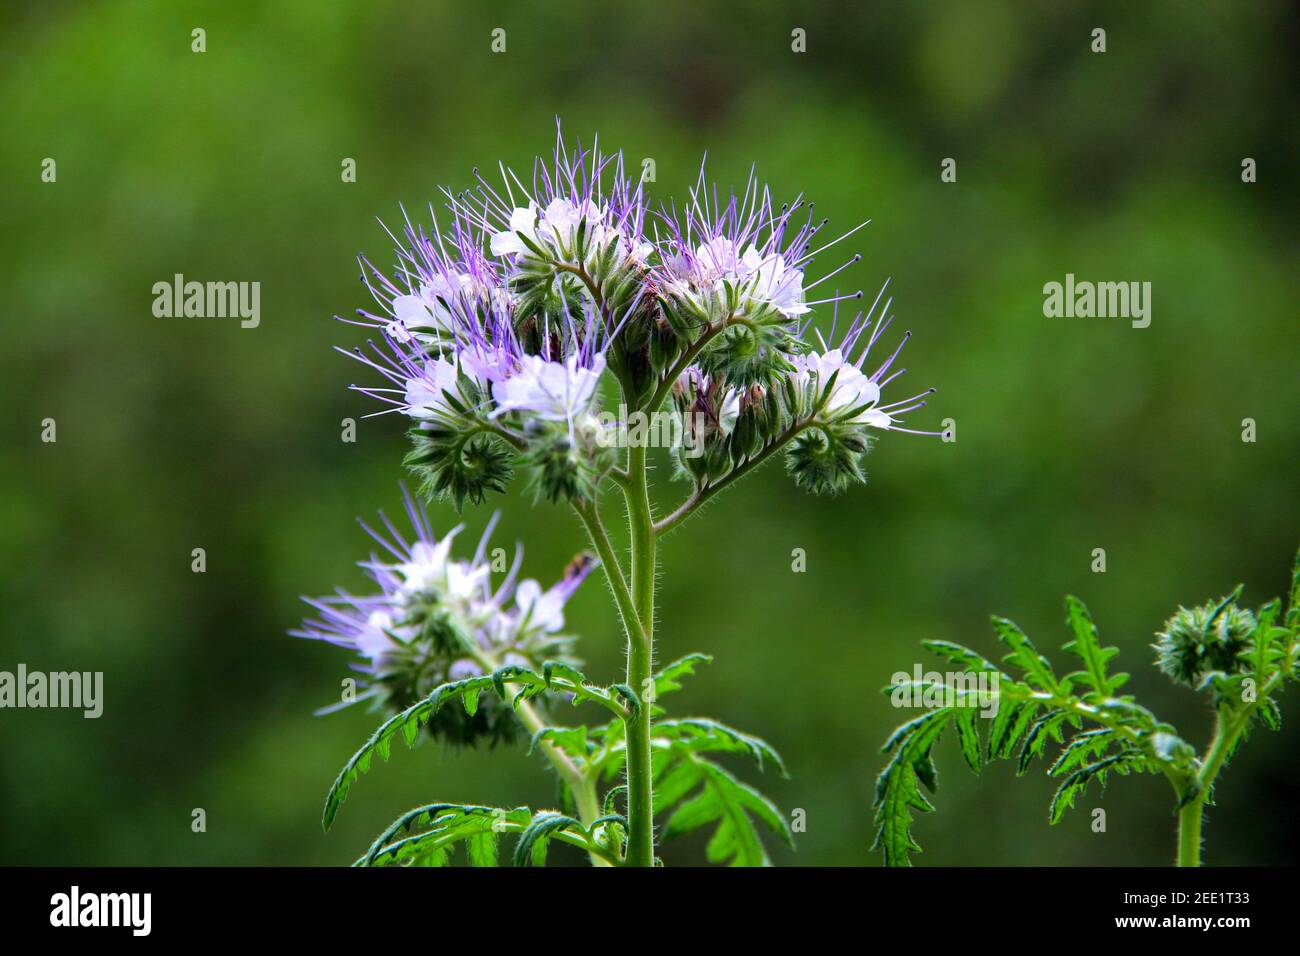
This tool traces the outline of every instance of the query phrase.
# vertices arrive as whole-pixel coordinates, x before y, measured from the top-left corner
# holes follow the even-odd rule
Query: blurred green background
[[[911,384],[940,387],[917,427],[957,420],[957,442],[887,435],[869,458],[870,484],[837,501],[805,497],[772,465],[664,541],[659,658],[704,649],[717,657],[677,702],[768,738],[785,755],[792,779],[762,781],[781,806],[808,812],[797,852],[774,850],[778,863],[874,865],[870,803],[882,739],[902,718],[876,690],[926,658],[920,640],[949,637],[992,652],[989,613],[1010,615],[1047,649],[1064,642],[1062,595],[1087,600],[1140,698],[1202,745],[1210,722],[1204,700],[1171,686],[1150,667],[1152,634],[1173,609],[1245,585],[1252,604],[1282,593],[1297,538],[1295,48],[1300,21],[1288,3],[826,3],[796,11],[766,4],[332,3],[328,2],[7,4],[0,14],[0,210],[6,310],[0,457],[0,669],[104,670],[105,716],[94,722],[68,711],[0,711],[0,864],[344,864],[401,809],[430,800],[552,805],[549,775],[523,752],[401,752],[358,784],[328,837],[318,823],[325,789],[376,720],[361,710],[314,719],[346,674],[344,652],[284,636],[303,614],[297,596],[359,586],[368,542],[353,517],[398,507],[402,428],[395,416],[363,421],[355,445],[340,442],[340,421],[374,409],[345,387],[367,373],[330,349],[362,338],[330,317],[369,304],[353,257],[392,261],[381,226],[500,159],[523,168],[551,143],[556,115],[570,134],[657,161],[656,199],[682,198],[706,150],[713,177],[739,186],[753,162],[781,198],[804,192],[842,229],[870,216],[841,289],[891,281]],[[938,813],[920,820],[921,864],[1166,864],[1174,853],[1170,793],[1158,778],[1118,780],[1053,829],[1045,819],[1052,782],[1000,765],[973,779],[945,740]],[[1210,864],[1295,864],[1300,793],[1294,691],[1281,734],[1258,733],[1223,778],[1205,830]],[[233,319],[155,319],[150,286],[179,272],[192,279],[260,281],[262,326],[246,331]],[[1153,324],[1043,317],[1042,285],[1065,276],[1153,282]],[[527,573],[549,581],[584,541],[563,510],[532,506],[520,492],[504,500],[500,541],[525,541]],[[592,675],[613,679],[622,662],[614,612],[596,578],[569,605]],[[700,859],[698,845],[664,846],[668,863]],[[1091,833],[1088,808],[1107,808],[1107,833]],[[1258,160],[1259,182],[1241,182],[1242,157]],[[507,53],[489,52],[492,28],[507,29]],[[943,158],[958,160],[958,183],[940,183]],[[193,547],[207,549],[207,573],[190,573]],[[190,52],[192,28],[207,30],[207,53]],[[1095,26],[1107,29],[1107,53],[1089,51]],[[57,160],[57,183],[39,181],[43,158]],[[807,573],[791,573],[791,549],[806,549]],[[344,157],[357,160],[357,183],[339,181]],[[57,419],[57,444],[40,442],[44,418]],[[1106,549],[1107,573],[1090,572],[1092,549]],[[793,28],[807,30],[807,53],[791,52]],[[1258,442],[1242,443],[1242,419],[1257,421]],[[207,811],[207,833],[190,832],[195,807]],[[664,506],[682,492],[661,483]],[[466,516],[476,534],[488,510]]]

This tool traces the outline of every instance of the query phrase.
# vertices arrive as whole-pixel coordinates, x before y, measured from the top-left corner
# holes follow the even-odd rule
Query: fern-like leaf
[[[761,771],[766,763],[772,765],[784,776],[789,776],[778,753],[765,741],[708,718],[682,718],[658,721],[654,724],[653,733],[656,738],[663,738],[692,752],[721,752],[746,753],[754,759]]]
[[[1049,819],[1052,824],[1058,823],[1067,808],[1073,808],[1076,797],[1085,790],[1088,783],[1095,779],[1104,787],[1107,773],[1114,772],[1126,775],[1134,769],[1144,767],[1146,763],[1145,755],[1133,750],[1124,750],[1076,769],[1065,778],[1053,797],[1049,809]]]
[[[490,675],[478,676],[439,686],[424,699],[385,721],[345,765],[327,795],[322,821],[324,829],[329,830],[354,781],[369,771],[375,754],[387,761],[393,740],[400,732],[408,747],[413,746],[423,725],[445,704],[459,699],[469,712],[474,713],[480,693],[491,690],[503,699],[510,699],[507,685],[521,687],[513,698],[514,705],[550,690],[572,695],[574,704],[585,702],[597,703],[623,720],[634,715],[640,703],[635,693],[626,687],[602,688],[587,682],[584,676],[568,665],[547,661],[541,674],[519,666],[502,667]]]
[[[925,714],[903,725],[894,732],[881,750],[894,753],[893,758],[877,779],[875,800],[877,833],[873,847],[882,851],[887,866],[910,866],[909,854],[922,850],[911,835],[913,811],[932,812],[935,808],[921,792],[920,784],[924,784],[933,793],[938,783],[931,758],[932,748],[953,715],[955,708],[941,708]]]
[[[540,866],[545,864],[548,843],[552,836],[559,831],[571,829],[583,834],[582,825],[576,819],[557,813],[543,811],[535,815],[516,843],[513,860],[515,866]]]
[[[1004,663],[1012,665],[1024,672],[1026,682],[1043,691],[1051,693],[1068,691],[1068,687],[1063,687],[1056,677],[1049,661],[1038,652],[1028,637],[1016,624],[1008,619],[994,616],[992,622],[999,640],[1011,650],[1003,659]]]
[[[1066,596],[1067,622],[1074,634],[1074,639],[1062,648],[1084,662],[1084,668],[1066,676],[1091,688],[1098,697],[1103,699],[1115,696],[1116,691],[1128,680],[1129,675],[1125,673],[1107,675],[1107,663],[1119,653],[1118,648],[1102,646],[1094,623],[1085,605],[1078,599],[1072,596]]]
[[[678,678],[694,675],[696,665],[711,663],[713,659],[710,655],[699,653],[692,653],[672,662],[664,667],[653,676],[654,695],[656,700],[664,694],[679,690],[682,685]]]
[[[663,796],[656,794],[656,806],[665,809],[675,805],[663,829],[664,840],[711,825],[715,827],[706,848],[707,861],[735,866],[767,866],[770,861],[753,821],[758,821],[793,846],[793,837],[781,812],[769,799],[719,765],[695,753],[682,752],[671,766],[661,788]]]
[[[492,866],[496,863],[499,834],[511,828],[522,829],[531,817],[526,806],[509,810],[483,806],[448,804],[433,804],[417,808],[402,815],[382,833],[356,865],[366,867],[393,865],[444,865],[449,862],[452,849],[459,843],[465,844],[469,861],[474,866]]]

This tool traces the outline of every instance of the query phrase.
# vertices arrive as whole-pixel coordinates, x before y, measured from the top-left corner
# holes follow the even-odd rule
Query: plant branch
[[[730,315],[715,325],[708,326],[698,339],[690,345],[679,359],[667,373],[648,403],[646,410],[652,413],[658,409],[666,397],[673,384],[694,361],[709,343],[714,338],[732,323],[736,316]]]
[[[699,486],[680,506],[667,516],[654,524],[654,532],[659,535],[665,534],[685,521],[705,502],[758,467],[805,429],[814,425],[813,420],[805,419],[792,425],[756,455],[734,468],[716,482]]]
[[[619,560],[611,544],[594,502],[575,502],[574,509],[587,531],[589,538],[601,561],[601,565],[621,616],[626,634],[630,641],[635,634],[640,642],[646,640],[644,627],[640,619]]]
[[[594,779],[573,761],[569,755],[550,741],[543,740],[539,742],[539,748],[554,767],[572,794],[579,818],[585,828],[600,816],[601,809],[597,797]],[[551,725],[545,722],[530,701],[520,700],[514,706],[515,713],[530,733],[534,735]],[[480,666],[491,672],[496,670],[501,664],[487,651],[477,650],[473,653]],[[594,866],[610,866],[607,853],[603,849],[599,852],[589,846],[584,846],[588,851]]]
[[[1267,699],[1273,690],[1291,670],[1300,644],[1293,643],[1288,649],[1285,666],[1279,668],[1259,690],[1255,699],[1239,710],[1221,706],[1216,714],[1215,732],[1196,777],[1197,792],[1179,809],[1178,846],[1177,866],[1196,867],[1200,865],[1201,837],[1205,803],[1209,798],[1216,778],[1250,722],[1250,718],[1261,702]]]

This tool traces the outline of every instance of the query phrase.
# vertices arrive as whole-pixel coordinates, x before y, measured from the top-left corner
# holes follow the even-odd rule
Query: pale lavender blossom
[[[517,549],[513,565],[494,589],[487,557],[489,539],[500,515],[494,514],[471,558],[454,558],[451,547],[463,526],[457,526],[440,538],[433,534],[425,509],[403,488],[405,510],[414,535],[410,538],[381,512],[382,531],[362,524],[386,555],[374,554],[359,564],[376,587],[370,594],[356,595],[341,589],[329,597],[304,599],[317,613],[291,634],[324,641],[352,651],[358,656],[351,665],[366,681],[357,699],[398,697],[398,704],[412,693],[431,690],[437,683],[481,673],[489,663],[539,667],[547,659],[567,660],[568,638],[562,637],[564,605],[595,565],[587,556],[571,564],[560,581],[545,591],[535,579],[517,580],[523,549]]]
[[[685,299],[702,312],[709,312],[711,303],[725,300],[734,292],[743,313],[768,306],[790,320],[809,313],[814,305],[860,296],[860,292],[810,302],[806,291],[860,258],[856,256],[815,283],[805,286],[805,268],[814,256],[860,229],[866,222],[815,251],[811,242],[826,222],[814,223],[811,205],[800,200],[777,208],[767,187],[761,187],[752,173],[742,196],[731,195],[726,203],[720,203],[705,181],[703,168],[683,215],[664,214],[668,235],[661,243],[661,286],[665,292]],[[800,223],[795,218],[802,213],[807,217]]]
[[[588,411],[596,394],[605,363],[603,354],[592,357],[590,366],[583,366],[576,355],[562,361],[549,361],[539,356],[524,356],[514,373],[494,384],[492,389],[497,415],[513,411],[525,411],[544,421],[572,422]]]
[[[847,416],[846,421],[879,429],[927,435],[939,435],[943,432],[914,430],[900,426],[900,416],[926,406],[925,398],[936,391],[933,387],[907,398],[881,404],[883,389],[906,372],[905,368],[893,369],[894,364],[912,333],[906,332],[895,349],[874,371],[864,373],[863,368],[870,351],[892,323],[892,317],[886,317],[893,299],[885,300],[880,317],[873,322],[872,317],[884,293],[883,287],[870,311],[857,315],[838,346],[830,349],[820,336],[821,351],[814,350],[794,358],[794,381],[799,386],[813,385],[820,393],[833,381],[821,413],[826,416],[836,418]],[[868,330],[869,336],[855,359],[849,358]]]

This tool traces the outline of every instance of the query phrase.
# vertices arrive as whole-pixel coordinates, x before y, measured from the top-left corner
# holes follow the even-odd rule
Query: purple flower
[[[547,361],[538,356],[525,356],[515,373],[494,384],[493,392],[498,414],[514,411],[526,411],[545,421],[572,422],[589,410],[605,365],[603,355],[596,355],[590,367],[581,366],[577,355],[565,361]]]
[[[702,314],[724,314],[734,310],[745,314],[772,308],[789,320],[808,313],[814,305],[859,295],[837,296],[817,301],[807,301],[805,282],[805,269],[815,256],[863,227],[864,223],[818,250],[809,251],[813,240],[824,224],[812,221],[812,206],[800,200],[776,209],[768,187],[761,187],[752,173],[742,196],[731,195],[725,204],[718,203],[716,187],[710,188],[701,167],[700,177],[682,216],[664,213],[668,234],[661,247],[660,290],[682,300]],[[840,268],[858,260],[856,255]],[[841,271],[836,269],[818,283]],[[796,220],[806,212],[804,221]]]
[[[926,406],[925,398],[937,390],[930,388],[904,399],[882,403],[883,389],[906,372],[905,368],[893,369],[894,364],[912,333],[907,331],[892,353],[875,370],[864,372],[863,367],[872,348],[892,324],[892,317],[885,318],[893,299],[885,300],[880,319],[871,320],[884,292],[883,286],[868,313],[858,313],[838,345],[830,349],[819,334],[820,349],[795,357],[793,377],[797,386],[812,389],[820,399],[826,387],[830,389],[819,412],[821,416],[880,429],[939,436],[942,432],[920,431],[900,426],[900,416]],[[852,354],[869,330],[869,335],[854,359]]]
[[[641,182],[633,183],[626,174],[621,152],[608,157],[600,151],[598,140],[589,150],[578,145],[571,151],[566,148],[557,122],[556,144],[549,164],[539,158],[534,165],[531,184],[526,186],[514,171],[501,167],[501,187],[494,187],[476,173],[478,188],[473,201],[462,196],[456,199],[468,220],[489,239],[477,245],[512,266],[540,258],[572,267],[585,267],[613,244],[616,256],[642,261],[654,250],[643,234],[646,208]],[[586,255],[578,255],[579,233],[585,245]]]
[[[517,580],[523,550],[517,549],[514,564],[494,589],[488,554],[490,536],[499,516],[494,514],[473,555],[469,559],[453,557],[452,546],[463,526],[457,526],[440,538],[434,536],[425,509],[403,488],[404,506],[414,535],[409,537],[381,512],[382,531],[362,525],[384,552],[359,563],[375,586],[373,592],[358,596],[342,590],[323,598],[303,598],[317,613],[291,634],[325,641],[356,653],[352,668],[362,674],[365,685],[355,699],[373,699],[392,709],[404,708],[442,684],[510,663],[538,669],[546,659],[574,663],[569,653],[572,639],[562,634],[564,605],[595,564],[588,556],[574,562],[559,582],[545,591],[536,580]]]
[[[597,148],[567,150],[558,131],[552,162],[536,161],[530,188],[512,171],[502,168],[502,185],[494,188],[475,170],[478,188],[465,194],[444,190],[450,225],[445,231],[435,219],[427,230],[406,220],[397,251],[398,273],[390,278],[362,257],[363,278],[382,311],[360,313],[358,324],[377,330],[381,336],[366,349],[347,352],[387,378],[388,385],[353,387],[418,421],[456,416],[448,397],[488,419],[513,413],[525,420],[568,421],[590,410],[605,363],[605,354],[632,310],[613,316],[582,299],[582,272],[626,268],[639,275],[653,247],[643,236],[645,209],[640,185],[625,176],[621,155],[606,156]],[[626,265],[610,267],[607,250]]]

